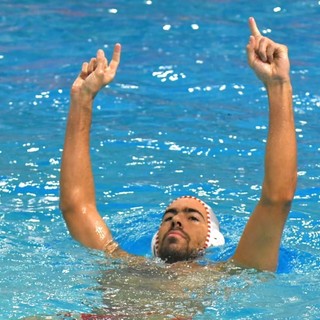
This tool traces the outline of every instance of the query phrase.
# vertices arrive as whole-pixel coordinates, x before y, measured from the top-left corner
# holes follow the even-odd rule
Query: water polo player
[[[274,271],[277,267],[279,250],[283,229],[290,210],[295,191],[297,175],[295,129],[292,102],[292,90],[290,78],[290,66],[287,47],[261,35],[253,18],[249,18],[249,23],[251,34],[247,48],[248,63],[265,86],[269,101],[269,124],[265,158],[265,174],[262,186],[261,196],[247,223],[235,252],[231,259],[236,265],[264,270]],[[96,56],[88,62],[83,63],[81,71],[71,88],[71,101],[61,167],[61,191],[60,206],[71,235],[83,245],[104,251],[109,255],[117,257],[127,255],[113,240],[110,230],[98,212],[95,200],[94,182],[89,151],[92,108],[96,94],[114,79],[120,61],[121,45],[115,44],[112,60],[108,62],[102,50],[98,51]],[[170,264],[179,261],[192,261],[205,251],[206,247],[224,245],[224,239],[219,229],[219,223],[209,206],[197,198],[189,197],[181,197],[172,202],[165,211],[158,231],[153,238],[152,249],[154,254]]]

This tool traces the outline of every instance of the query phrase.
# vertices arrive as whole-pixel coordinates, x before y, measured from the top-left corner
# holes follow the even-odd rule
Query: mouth
[[[180,237],[186,239],[187,237],[187,236],[183,231],[179,230],[172,230],[168,232],[167,236],[168,238],[171,237],[177,238]]]

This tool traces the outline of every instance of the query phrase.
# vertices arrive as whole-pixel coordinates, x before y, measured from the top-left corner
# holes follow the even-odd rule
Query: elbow
[[[280,195],[270,196],[263,195],[260,201],[263,204],[270,206],[280,206],[284,208],[287,208],[287,210],[290,210],[293,200],[294,196],[292,195],[291,197],[289,194],[285,195],[282,195],[278,194]]]
[[[61,188],[60,195],[59,203],[59,207],[62,212],[62,213],[71,212],[77,212],[86,202],[84,201],[85,197],[81,188],[75,187],[71,187],[73,188]]]
[[[62,215],[66,221],[66,217],[71,214],[68,214],[73,211],[70,208],[60,201],[59,206],[60,212],[61,210]]]
[[[77,193],[73,193],[75,194],[69,194],[69,196],[65,198],[62,196],[60,197],[59,208],[62,213],[63,216],[67,223],[70,221],[87,215],[94,210],[95,210],[95,203],[87,201],[87,200],[79,197]]]
[[[72,205],[69,201],[65,201],[67,200],[62,196],[60,194],[59,204],[59,208],[63,215],[69,211],[71,211]]]
[[[74,219],[75,216],[79,216],[81,214],[85,213],[87,210],[86,206],[82,205],[84,204],[76,203],[68,203],[61,201],[60,200],[59,208],[63,216],[66,221],[70,219]]]
[[[265,204],[274,205],[281,205],[281,206],[290,208],[293,201],[295,195],[297,179],[296,176],[289,182],[281,186],[276,187],[273,185],[268,186],[268,184],[264,184],[263,188],[262,193],[261,201],[265,203]]]
[[[65,210],[65,204],[62,199],[60,195],[59,204],[59,208],[61,212],[64,212]]]
[[[81,205],[82,207],[81,202],[76,191],[72,193],[68,193],[68,196],[62,193],[60,196],[59,207],[59,208],[62,213],[64,218],[65,218],[66,220],[67,216],[71,216],[78,212],[82,210]]]

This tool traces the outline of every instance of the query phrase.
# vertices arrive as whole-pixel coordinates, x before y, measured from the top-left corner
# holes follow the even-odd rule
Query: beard
[[[179,240],[175,239],[171,239],[168,243],[168,240],[164,242],[160,248],[158,253],[159,257],[167,263],[174,263],[180,261],[184,261],[193,260],[198,257],[198,250],[196,249],[190,249],[189,247],[189,243],[188,238],[185,245],[186,246],[183,246],[179,245]]]

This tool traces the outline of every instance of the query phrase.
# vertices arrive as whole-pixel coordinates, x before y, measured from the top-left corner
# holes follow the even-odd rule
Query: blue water
[[[0,205],[0,319],[15,319],[37,314],[53,315],[63,311],[90,312],[103,306],[102,291],[97,289],[97,281],[105,267],[104,255],[83,248],[70,238],[58,207],[60,162],[69,101],[69,89],[83,62],[93,56],[98,48],[104,48],[109,56],[114,43],[119,42],[123,45],[122,61],[115,81],[98,95],[95,105],[92,133],[92,155],[99,209],[123,248],[133,253],[150,256],[150,240],[158,225],[161,211],[171,199],[184,194],[196,195],[212,205],[220,220],[227,242],[216,258],[223,259],[231,255],[259,195],[267,124],[266,94],[246,63],[245,48],[248,38],[247,17],[254,16],[264,34],[289,46],[299,155],[299,177],[296,195],[282,241],[279,269],[275,276],[266,276],[266,280],[254,271],[222,278],[214,292],[210,291],[202,298],[203,310],[195,319],[320,319],[319,259],[320,245],[319,215],[320,191],[320,128],[319,60],[320,56],[320,1],[298,1],[262,0],[254,2],[242,1],[151,0],[147,1],[70,1],[2,0],[0,4],[0,140]]]

